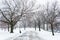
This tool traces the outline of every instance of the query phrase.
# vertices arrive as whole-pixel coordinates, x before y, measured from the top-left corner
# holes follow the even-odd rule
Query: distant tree
[[[24,29],[25,31],[26,27],[26,21],[25,20],[21,23],[23,23]]]
[[[36,20],[34,20],[34,25],[36,31],[36,27],[37,25]]]
[[[49,11],[49,3],[47,3],[46,11],[47,15],[48,15]],[[47,26],[47,32],[48,30],[48,24],[47,20],[46,20]],[[49,17],[47,16],[46,16],[46,19]]]
[[[41,18],[40,16],[41,20],[40,19],[42,26],[42,27],[45,31],[45,23],[46,21],[44,12],[46,11],[42,10],[41,13]]]
[[[40,23],[40,18],[37,18],[38,24],[37,23],[39,30],[40,32],[41,21]]]

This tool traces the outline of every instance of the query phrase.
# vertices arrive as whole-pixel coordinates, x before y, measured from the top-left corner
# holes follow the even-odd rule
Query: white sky
[[[59,1],[57,2],[60,3],[60,0],[37,0],[38,2],[38,3],[42,4],[46,4],[47,2],[51,3],[55,1]]]
[[[40,5],[45,4],[48,2],[53,3],[51,2],[58,1],[59,5],[60,4],[60,0],[37,0],[37,3],[42,4]],[[2,7],[2,0],[0,0],[0,7]]]

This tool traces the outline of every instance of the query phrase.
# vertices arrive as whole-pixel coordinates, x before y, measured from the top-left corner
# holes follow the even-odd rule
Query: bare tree
[[[40,20],[43,28],[45,31],[45,23],[46,21],[44,12],[46,11],[42,10],[40,15],[42,16],[40,18],[42,19]]]
[[[13,33],[13,29],[16,24],[20,19],[22,17],[23,14],[20,15],[17,14],[19,10],[18,5],[16,3],[15,6],[12,6],[12,4],[11,3],[8,3],[8,1],[7,0],[5,0],[5,5],[7,6],[4,8],[3,9],[0,9],[1,14],[2,13],[2,15],[4,17],[5,20],[0,20],[1,21],[8,24],[7,25],[10,25],[11,28],[11,33]],[[14,3],[16,2],[13,0]],[[9,29],[9,26],[8,29]],[[11,6],[12,6],[12,7]],[[12,8],[13,7],[13,8]],[[16,9],[17,8],[17,9]]]
[[[46,11],[47,15],[49,14],[49,3],[47,3],[47,6]],[[47,31],[48,29],[48,24],[47,19],[46,21],[47,25]],[[46,15],[46,19],[48,18],[48,15],[47,17]]]
[[[37,21],[38,23],[37,24],[40,32],[40,30],[41,22],[39,17],[38,16]]]
[[[5,3],[4,4],[6,7],[3,8],[3,9],[0,9],[0,11],[2,14],[3,17],[4,17],[4,20],[0,20],[1,22],[7,23],[7,25],[9,24],[11,29],[11,33],[13,33],[13,29],[14,27],[17,24],[18,21],[20,21],[20,20],[24,16],[24,14],[31,13],[35,10],[38,9],[39,7],[36,7],[36,8],[33,7],[35,6],[35,2],[31,0],[31,1],[28,1],[28,0],[18,0],[16,1],[16,0],[12,0],[12,1],[14,4],[12,4],[9,0],[8,1],[7,0],[5,0]],[[9,2],[8,2],[9,1]]]
[[[22,22],[24,27],[24,31],[26,28],[26,20],[25,18]]]
[[[53,24],[54,26],[54,21],[57,16],[56,12],[57,10],[57,2],[54,2],[54,4],[53,2],[50,10],[48,14],[48,5],[47,8],[47,18],[48,16],[47,21],[50,25],[51,24],[52,35],[54,35]]]
[[[36,27],[37,25],[36,20],[34,20],[34,25],[36,31]]]

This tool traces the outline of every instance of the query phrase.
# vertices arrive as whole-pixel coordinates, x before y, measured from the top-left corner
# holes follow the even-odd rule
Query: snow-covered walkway
[[[12,39],[15,40],[44,40],[38,36],[37,37],[38,33],[33,31],[28,31],[30,32],[26,31],[28,32],[23,33],[23,35],[16,37],[18,38]]]
[[[48,31],[46,31],[42,29],[41,30],[40,32],[37,27],[36,32],[34,28],[26,28],[26,30],[23,29],[25,28],[21,28],[20,31],[21,29],[21,33],[19,33],[19,29],[19,28],[16,29],[14,29],[14,33],[10,33],[7,31],[0,30],[0,40],[60,40],[60,33],[55,32],[57,33],[53,33],[56,35],[52,36],[52,33]]]

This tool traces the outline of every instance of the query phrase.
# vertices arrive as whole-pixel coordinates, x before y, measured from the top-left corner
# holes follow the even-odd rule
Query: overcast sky
[[[60,5],[60,0],[37,0],[37,3],[42,5],[43,3],[44,5],[48,2],[51,3],[55,1],[59,1],[58,2]],[[0,7],[2,7],[2,0],[0,0]]]
[[[38,3],[42,4],[46,4],[47,2],[51,3],[55,1],[57,1],[60,5],[60,0],[37,0],[38,2]]]

